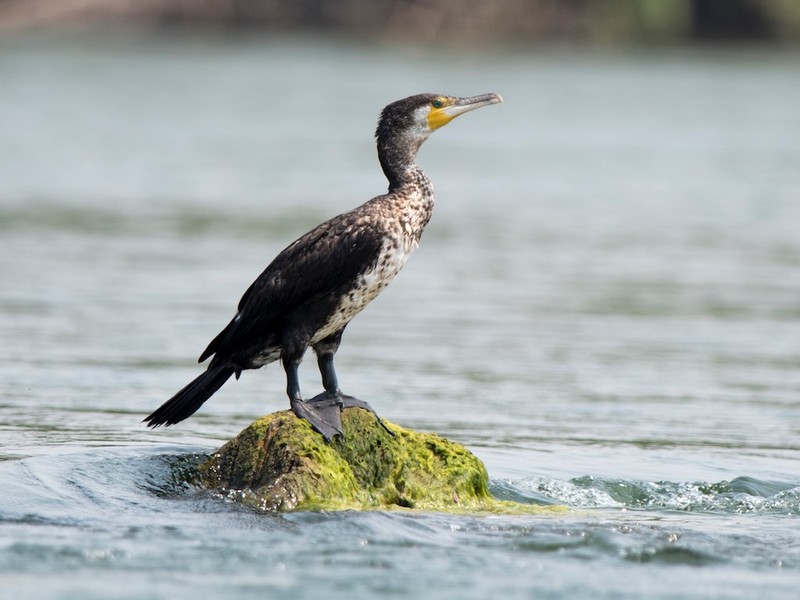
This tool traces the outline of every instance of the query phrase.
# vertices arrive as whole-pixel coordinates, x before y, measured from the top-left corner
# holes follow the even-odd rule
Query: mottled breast
[[[363,272],[359,274],[352,286],[345,290],[324,326],[314,335],[313,344],[342,328],[374,299],[394,278],[404,266],[413,250],[417,247],[423,230],[430,218],[433,204],[433,194],[429,182],[426,186],[414,186],[385,196],[371,208],[380,225],[379,229],[383,240],[377,259]]]
[[[339,330],[361,311],[390,283],[405,264],[414,246],[407,247],[400,238],[387,238],[382,245],[377,261],[367,270],[359,275],[353,285],[344,292],[326,324],[315,334],[312,344]]]

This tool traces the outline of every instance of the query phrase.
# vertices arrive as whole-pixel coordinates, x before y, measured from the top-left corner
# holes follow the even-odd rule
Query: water
[[[795,55],[763,52],[676,52],[624,54],[556,51],[417,51],[313,41],[85,37],[78,39],[21,38],[0,43],[0,341],[0,596],[19,598],[316,597],[559,598],[789,598],[800,584],[800,145],[800,66]],[[390,421],[458,439],[486,461],[496,495],[528,502],[566,504],[573,512],[549,517],[461,517],[399,513],[260,515],[179,484],[175,475],[196,456],[215,449],[262,413],[286,408],[283,374],[274,366],[231,382],[191,419],[167,430],[146,431],[139,421],[199,371],[194,359],[231,316],[239,296],[275,253],[309,227],[386,189],[370,141],[377,113],[386,102],[423,90],[468,95],[496,90],[507,103],[467,115],[433,136],[419,158],[437,188],[437,209],[420,248],[391,288],[349,326],[337,363],[344,390],[368,400]],[[305,362],[301,384],[308,395],[320,389],[313,361]]]

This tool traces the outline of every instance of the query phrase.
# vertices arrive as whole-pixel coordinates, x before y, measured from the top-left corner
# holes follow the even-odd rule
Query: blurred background
[[[420,426],[498,440],[486,419],[530,422],[547,401],[572,438],[594,437],[572,418],[579,398],[633,398],[632,415],[647,408],[641,397],[696,398],[700,382],[754,392],[777,384],[783,394],[797,389],[798,337],[786,337],[800,317],[799,176],[800,0],[480,1],[98,0],[0,0],[0,223],[4,245],[0,299],[0,378],[24,453],[35,451],[23,438],[43,416],[31,407],[56,402],[47,442],[96,437],[106,422],[113,437],[123,428],[134,440],[149,436],[136,421],[194,375],[193,358],[227,321],[241,293],[275,253],[308,228],[385,190],[371,137],[379,109],[392,100],[423,91],[460,95],[497,91],[507,104],[469,115],[426,143],[419,159],[437,186],[439,201],[424,244],[393,288],[351,326],[339,360],[368,398],[385,398],[392,416]],[[284,406],[282,373],[272,368],[269,375],[250,373],[173,435],[218,439],[234,433],[248,416]],[[491,407],[511,396],[537,398],[514,405],[523,414],[504,416]],[[304,368],[306,390],[319,387],[314,368]],[[611,424],[615,435],[647,438],[652,432],[632,434]],[[761,381],[765,370],[792,384]],[[438,402],[452,402],[452,409],[430,410]],[[524,433],[508,430],[508,444]],[[745,412],[740,426],[753,427]]]
[[[744,439],[758,421],[740,405],[719,417],[717,398],[782,396],[799,391],[800,239],[799,64],[800,2],[788,0],[582,1],[220,1],[2,0],[0,6],[0,228],[6,250],[0,258],[0,359],[10,455],[38,452],[31,430],[47,444],[164,439],[164,433],[143,431],[137,421],[195,375],[194,357],[230,316],[240,295],[276,252],[308,228],[385,190],[371,137],[379,109],[392,100],[423,91],[460,95],[499,91],[507,103],[463,118],[425,144],[419,160],[436,184],[439,201],[421,250],[393,287],[351,325],[340,355],[343,385],[374,400],[394,419],[496,447],[567,439]],[[168,434],[173,441],[224,440],[253,415],[285,407],[283,373],[271,368],[229,385],[193,419]],[[672,430],[650,417],[666,403],[709,414]],[[773,440],[798,432],[792,421],[776,416],[759,431]],[[314,367],[303,368],[304,390],[319,388]]]
[[[800,4],[795,0],[498,0],[342,0],[334,3],[320,0],[141,0],[1,0],[0,5],[0,24],[4,30],[27,30],[31,28],[97,25],[107,26],[172,27],[215,29],[253,29],[272,32],[298,32],[331,34],[371,40],[392,40],[415,43],[436,42],[464,43],[577,41],[599,43],[651,43],[725,40],[729,41],[796,42],[800,31]]]

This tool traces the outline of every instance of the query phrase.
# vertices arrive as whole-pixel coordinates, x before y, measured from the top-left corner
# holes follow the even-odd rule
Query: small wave
[[[535,501],[538,496],[546,501],[562,503],[578,508],[620,508],[670,510],[697,512],[715,512],[731,514],[754,513],[787,514],[800,514],[800,483],[765,481],[750,477],[738,477],[734,479],[715,483],[699,482],[647,482],[600,478],[585,476],[566,481],[541,478],[531,478],[508,484],[508,488],[515,490],[517,495]]]

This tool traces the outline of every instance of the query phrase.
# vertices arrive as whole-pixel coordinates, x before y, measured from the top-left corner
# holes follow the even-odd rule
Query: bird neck
[[[389,192],[393,191],[408,184],[416,182],[420,171],[416,163],[416,155],[424,139],[416,136],[393,133],[378,137],[377,143],[379,160],[385,175],[389,182]]]

